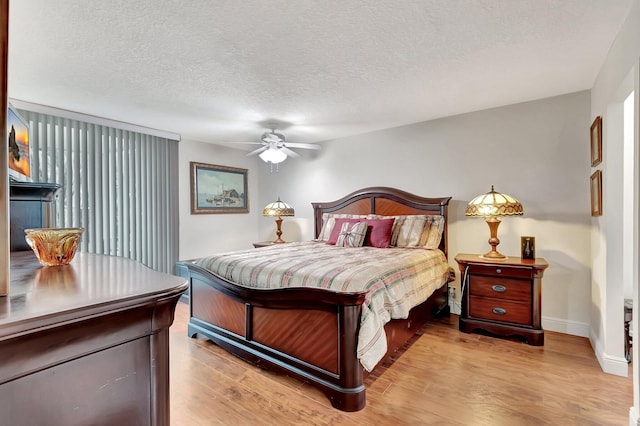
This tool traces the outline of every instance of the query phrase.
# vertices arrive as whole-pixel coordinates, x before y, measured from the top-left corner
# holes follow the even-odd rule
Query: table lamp
[[[523,206],[518,200],[506,194],[495,192],[492,184],[490,192],[476,197],[468,204],[465,215],[471,217],[480,217],[485,218],[490,230],[490,238],[488,241],[491,246],[491,250],[480,257],[491,259],[505,259],[506,256],[498,252],[496,248],[500,241],[497,236],[497,231],[498,227],[501,222],[497,216],[502,216],[523,215]]]
[[[286,242],[281,238],[282,233],[281,228],[282,221],[281,216],[294,216],[294,210],[291,206],[284,202],[280,200],[278,196],[278,200],[269,204],[264,208],[263,212],[263,216],[277,217],[275,221],[277,226],[277,230],[276,232],[277,238],[273,243],[282,243]]]

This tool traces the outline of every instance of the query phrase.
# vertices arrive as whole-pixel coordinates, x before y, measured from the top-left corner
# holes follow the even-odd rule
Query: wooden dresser
[[[504,260],[484,259],[477,255],[467,254],[458,254],[455,258],[461,272],[462,292],[462,306],[458,329],[464,332],[483,330],[498,336],[517,336],[532,345],[540,346],[544,344],[544,332],[541,325],[541,279],[548,264],[544,259],[526,260],[516,257],[509,257]]]
[[[32,251],[11,253],[11,285],[9,297],[0,297],[0,403],[1,423],[9,425],[169,425],[169,327],[172,323],[176,302],[187,287],[185,279],[154,271],[135,261],[116,257],[78,253],[69,266],[41,267]]]

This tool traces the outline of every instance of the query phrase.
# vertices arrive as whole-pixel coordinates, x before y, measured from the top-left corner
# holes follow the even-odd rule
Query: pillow
[[[365,246],[369,246],[381,248],[389,248],[392,232],[392,228],[395,222],[395,218],[381,219],[371,219],[367,218],[366,222],[368,226],[368,231],[364,243]]]
[[[395,216],[395,222],[392,230],[391,241],[391,246],[404,247],[422,247],[430,249],[438,248],[444,226],[444,217],[439,215],[406,215],[404,216]]]
[[[335,219],[340,218],[363,219],[369,216],[365,215],[349,214],[343,214],[323,213],[322,217],[323,223],[320,233],[317,238],[318,241],[328,241],[335,225]],[[335,244],[335,241],[331,244]]]
[[[430,249],[435,249],[439,247],[444,229],[445,222],[443,216],[437,215],[431,215],[431,225],[429,228],[425,245],[424,243],[425,248]]]
[[[352,223],[363,222],[367,223],[367,231],[363,245],[381,248],[387,248],[390,246],[391,234],[392,229],[395,219],[391,218],[385,219],[373,219],[369,218],[365,219],[359,218],[334,218],[335,222],[331,234],[325,243],[331,245],[336,244],[341,230],[341,226],[345,223]]]
[[[363,221],[363,218],[334,218],[334,223],[331,231],[329,236],[326,241],[326,244],[332,245],[336,244],[339,236],[342,231],[342,224],[351,224],[361,222]]]
[[[342,223],[336,245],[342,247],[362,247],[368,227],[366,222],[362,222],[352,223],[346,222]]]

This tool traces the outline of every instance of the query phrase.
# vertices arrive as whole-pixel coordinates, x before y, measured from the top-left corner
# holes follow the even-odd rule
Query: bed
[[[447,211],[450,197],[436,198],[420,197],[394,188],[373,187],[359,190],[333,202],[313,203],[316,239],[321,241],[285,244],[278,247],[260,248],[226,254],[177,264],[177,273],[190,281],[190,316],[188,328],[189,336],[201,335],[242,359],[267,369],[289,375],[315,386],[325,393],[334,407],[346,411],[356,411],[364,408],[366,401],[365,377],[386,361],[416,333],[427,322],[436,316],[449,314],[448,299],[448,284],[453,278],[453,270],[446,265],[446,273],[425,301],[409,310],[406,318],[392,319],[385,324],[382,335],[384,354],[377,353],[373,360],[363,364],[359,358],[364,353],[357,338],[368,328],[361,320],[373,297],[366,291],[353,291],[349,286],[336,291],[324,288],[291,286],[276,288],[252,288],[243,283],[239,273],[231,280],[221,273],[213,273],[209,265],[216,263],[219,257],[232,256],[235,263],[253,251],[261,259],[281,259],[284,252],[300,253],[314,246],[319,252],[330,251],[324,241],[328,235],[327,222],[338,218],[362,215],[371,218],[404,217],[404,215],[427,216],[442,219],[436,253],[447,261]],[[381,249],[363,248],[372,252]],[[281,276],[274,279],[286,282]],[[389,252],[403,250],[389,248]],[[283,276],[292,277],[287,271]]]

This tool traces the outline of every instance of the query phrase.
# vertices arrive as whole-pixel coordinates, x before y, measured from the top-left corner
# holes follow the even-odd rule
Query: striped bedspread
[[[340,292],[351,292],[368,291],[363,307],[357,349],[359,361],[367,371],[371,371],[386,353],[387,347],[384,325],[392,318],[407,318],[410,309],[426,300],[434,291],[446,283],[449,269],[448,263],[442,251],[413,248],[383,248],[363,247],[359,248],[341,247],[311,241],[278,245],[257,249],[225,253],[200,259],[195,263],[239,285],[253,288],[318,287]]]

